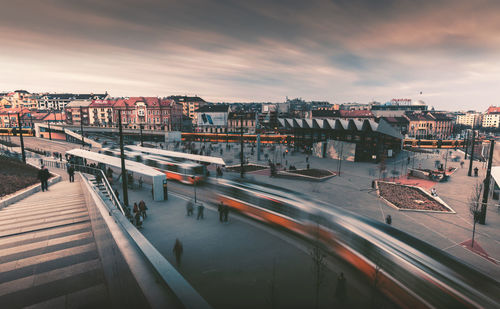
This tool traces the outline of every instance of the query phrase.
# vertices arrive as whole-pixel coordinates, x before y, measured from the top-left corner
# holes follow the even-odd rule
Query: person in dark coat
[[[71,165],[69,166],[67,171],[69,176],[69,180],[70,182],[74,182],[74,176],[75,170],[73,166]]]
[[[50,174],[48,170],[45,166],[42,165],[41,169],[38,172],[38,177],[41,183],[41,186],[42,192],[48,190],[48,180],[50,176]]]
[[[344,272],[341,272],[337,280],[337,286],[336,288],[335,295],[338,300],[341,304],[345,302],[346,296],[346,279],[343,273]]]
[[[135,214],[140,213],[139,208],[137,203],[134,203],[133,208],[133,213]]]
[[[142,229],[142,219],[140,213],[141,212],[136,212],[134,217],[136,222],[136,227],[140,229],[141,227]]]
[[[223,216],[224,216],[223,220],[224,222],[228,222],[229,208],[229,206],[225,205],[223,207]]]
[[[191,200],[187,202],[186,208],[187,212],[187,216],[189,216],[193,215],[194,207],[193,203]]]
[[[139,203],[139,209],[140,213],[144,219],[147,217],[146,210],[148,209],[144,201],[142,199]]]
[[[204,219],[204,208],[203,204],[200,203],[197,207],[197,220],[202,219]]]
[[[181,260],[183,252],[183,246],[181,242],[177,239],[176,238],[175,244],[173,248],[173,252],[174,252],[176,258],[176,262],[179,267],[181,266]]]
[[[223,202],[221,201],[219,205],[218,205],[219,221],[222,222],[223,222],[224,206]]]

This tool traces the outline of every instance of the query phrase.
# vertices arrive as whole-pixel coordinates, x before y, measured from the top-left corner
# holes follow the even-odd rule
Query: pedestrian
[[[189,200],[186,206],[187,214],[187,216],[189,216],[193,215],[194,208],[193,203],[193,201]]]
[[[48,180],[50,176],[50,174],[47,168],[43,165],[42,165],[40,170],[38,172],[38,177],[41,183],[41,186],[42,192],[48,190]]]
[[[197,207],[197,220],[202,219],[204,219],[204,208],[203,204],[200,203]]]
[[[118,190],[116,189],[114,189],[114,193],[117,199],[120,200],[120,195]]]
[[[464,165],[464,161],[461,161],[460,164],[460,165],[462,169]]]
[[[386,218],[386,224],[391,225],[392,221],[392,219],[391,215],[387,215]]]
[[[139,210],[144,220],[147,216],[146,210],[148,209],[144,201],[142,199],[139,203]]]
[[[140,213],[139,208],[137,203],[135,202],[133,206],[133,213],[135,214]]]
[[[134,218],[135,216],[136,226],[136,227],[140,229],[141,227],[142,229],[142,219],[140,213],[141,212],[136,212]]]
[[[143,183],[143,179],[141,175],[138,181],[139,185],[139,188],[142,188]]]
[[[307,164],[307,169],[309,169],[310,168],[310,164],[308,162]]]
[[[223,208],[223,221],[227,223],[228,221],[229,210],[229,206],[228,205],[224,205]]]
[[[175,254],[177,266],[181,267],[181,260],[183,252],[183,246],[181,242],[176,238],[176,240],[173,249],[174,254]]]
[[[75,170],[73,166],[74,165],[71,165],[69,166],[67,171],[69,176],[69,180],[70,182],[74,182],[74,176]]]
[[[431,191],[431,195],[433,196],[437,196],[437,192],[435,188],[432,188]]]
[[[341,272],[337,280],[337,284],[336,288],[335,295],[339,302],[342,304],[345,302],[346,296],[346,279],[343,273],[344,272]]]
[[[223,222],[223,218],[224,206],[222,200],[218,206],[219,220],[221,222]]]
[[[306,163],[310,162],[309,161],[309,156],[306,156]]]

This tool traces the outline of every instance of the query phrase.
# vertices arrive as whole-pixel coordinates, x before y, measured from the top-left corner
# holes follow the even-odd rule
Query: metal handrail
[[[78,171],[89,174],[96,175],[96,173],[100,173],[102,177],[102,180],[105,186],[106,190],[108,194],[111,198],[111,202],[117,207],[124,216],[129,217],[130,215],[129,210],[125,211],[121,203],[114,193],[110,184],[104,172],[102,169],[90,167],[89,166],[74,164],[70,164],[75,167],[75,171]],[[88,173],[89,170],[94,172]]]

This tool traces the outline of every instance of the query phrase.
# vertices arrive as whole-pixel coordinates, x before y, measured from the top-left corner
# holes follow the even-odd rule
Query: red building
[[[113,115],[114,123],[118,125],[118,110],[121,110],[122,116],[122,124],[129,128],[137,129],[142,125],[144,129],[155,130],[180,130],[182,123],[182,105],[177,103],[173,100],[154,97],[131,97],[133,98],[119,99],[113,104]]]

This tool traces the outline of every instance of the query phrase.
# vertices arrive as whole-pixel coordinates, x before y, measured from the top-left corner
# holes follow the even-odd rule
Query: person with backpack
[[[148,209],[144,201],[142,199],[139,203],[139,211],[143,218],[144,220],[147,216],[146,211]]]

